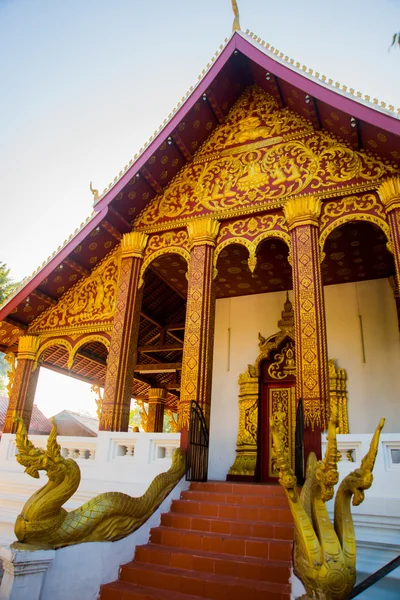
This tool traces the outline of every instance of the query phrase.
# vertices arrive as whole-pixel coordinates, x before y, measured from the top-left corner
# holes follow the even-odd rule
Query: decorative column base
[[[0,600],[40,600],[41,593],[46,572],[48,568],[55,556],[55,550],[21,550],[5,546],[0,548],[0,558],[3,562],[4,573],[0,588]]]

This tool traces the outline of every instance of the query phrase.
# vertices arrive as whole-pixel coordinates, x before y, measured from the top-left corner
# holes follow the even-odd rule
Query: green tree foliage
[[[6,298],[14,291],[18,284],[11,279],[9,275],[10,271],[5,263],[0,261],[0,304],[3,303]]]
[[[18,283],[13,282],[9,275],[10,272],[5,263],[0,262],[0,304],[14,291],[18,284]],[[8,367],[7,363],[5,361],[5,357],[4,353],[0,352],[0,394],[4,395],[6,392],[7,375]]]

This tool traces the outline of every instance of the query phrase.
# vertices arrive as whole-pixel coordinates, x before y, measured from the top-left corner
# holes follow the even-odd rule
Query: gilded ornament
[[[20,336],[18,343],[18,360],[22,359],[34,361],[38,352],[40,343],[40,337],[30,335]]]
[[[187,230],[179,230],[177,231],[170,231],[163,233],[150,235],[146,248],[143,262],[140,273],[139,284],[139,289],[141,288],[144,282],[144,274],[151,263],[160,256],[164,256],[167,254],[177,254],[183,258],[188,264],[190,259],[189,246],[189,239]]]
[[[304,197],[295,197],[287,201],[283,208],[286,221],[290,230],[300,225],[309,224],[318,226],[318,221],[321,211],[321,202],[319,199],[312,196],[308,196]]]
[[[179,481],[185,473],[185,454],[180,448],[175,451],[169,471],[159,474],[152,482],[143,496],[136,498],[117,492],[109,492],[98,495],[73,511],[67,512],[62,506],[76,491],[80,482],[80,468],[72,458],[65,459],[61,454],[61,449],[57,441],[57,429],[55,423],[49,436],[46,450],[37,448],[30,442],[22,419],[18,419],[16,442],[19,453],[16,457],[18,462],[25,467],[25,472],[34,478],[39,478],[39,471],[46,471],[49,481],[28,499],[16,520],[14,531],[19,542],[55,548],[91,541],[115,541],[128,535],[140,527],[153,513]]]
[[[105,257],[93,271],[88,276],[83,278],[62,296],[56,305],[49,308],[37,318],[30,326],[29,331],[33,333],[49,334],[53,335],[58,332],[73,331],[78,331],[82,333],[105,330],[112,319],[114,314],[118,278],[120,267],[121,253],[120,246]]]
[[[188,223],[187,227],[189,239],[189,244],[190,248],[197,245],[197,246],[208,245],[214,246],[215,242],[220,226],[220,222],[212,218],[200,218],[192,221]]]
[[[396,176],[388,179],[382,183],[378,188],[378,192],[380,199],[386,210],[388,213],[396,208],[400,208],[400,176]]]
[[[138,231],[132,231],[132,232],[124,234],[122,238],[121,245],[122,257],[137,257],[142,258],[144,253],[148,238],[148,235],[142,232]]]
[[[145,433],[149,430],[148,427],[149,423],[148,422],[148,409],[146,410],[145,402],[144,401],[140,399],[136,399],[136,404],[139,408],[139,414],[141,421],[141,427]]]
[[[96,406],[96,414],[99,421],[100,421],[101,417],[101,411],[102,407],[103,397],[100,386],[96,384],[95,384],[91,386],[91,391],[92,391],[98,396],[95,400]]]
[[[192,218],[211,213],[218,219],[281,205],[283,201],[298,194],[329,197],[335,190],[335,196],[342,195],[345,189],[373,189],[386,177],[398,173],[398,167],[383,162],[374,156],[356,151],[323,130],[314,131],[311,122],[286,109],[279,108],[275,100],[258,87],[254,86],[245,91],[228,114],[226,121],[215,129],[196,155],[193,161],[182,168],[167,188],[150,202],[135,220],[135,228],[166,228],[172,220],[182,225]]]
[[[16,354],[10,351],[5,354],[5,360],[8,365],[7,370],[8,383],[6,387],[9,399],[11,397],[11,393],[14,382],[16,370]]]
[[[176,433],[179,431],[178,428],[178,415],[171,410],[166,408],[165,413],[167,416],[171,432],[172,433]]]
[[[240,31],[239,12],[238,6],[236,0],[232,0],[232,7],[234,14],[234,19],[232,29],[233,32],[237,30]]]
[[[348,600],[356,579],[356,544],[354,528],[350,507],[351,499],[354,505],[358,505],[364,500],[364,490],[371,487],[373,479],[372,472],[378,450],[380,433],[384,424],[384,418],[380,422],[371,441],[369,452],[362,461],[360,467],[345,477],[341,483],[336,495],[334,507],[334,525],[330,520],[325,503],[334,496],[334,488],[338,481],[337,462],[338,456],[336,438],[337,417],[336,411],[332,409],[328,430],[328,441],[325,458],[318,462],[314,453],[310,453],[307,463],[306,480],[300,496],[298,494],[297,481],[289,462],[288,454],[283,445],[279,429],[275,423],[271,421],[271,426],[279,473],[279,481],[286,493],[295,524],[294,565],[296,575],[301,579],[305,587],[307,594],[304,598],[324,600]]]

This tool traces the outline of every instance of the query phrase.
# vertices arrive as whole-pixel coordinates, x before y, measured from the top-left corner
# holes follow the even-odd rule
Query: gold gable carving
[[[274,99],[257,86],[253,86],[245,91],[230,112],[225,123],[221,124],[200,149],[193,161],[182,169],[163,193],[154,198],[135,220],[135,228],[150,228],[163,225],[172,221],[183,221],[191,217],[213,213],[215,217],[237,211],[280,203],[297,194],[327,194],[335,189],[356,187],[374,187],[387,177],[398,173],[398,169],[369,153],[356,152],[344,142],[321,130],[314,130],[311,122],[297,115],[289,109],[280,109]]]
[[[53,334],[58,331],[87,329],[91,325],[98,325],[97,329],[104,329],[104,323],[111,321],[114,313],[117,284],[119,272],[121,252],[119,247],[104,258],[102,262],[93,270],[91,274],[80,281],[63,295],[55,306],[49,309],[32,323],[28,331],[42,333],[49,331]]]

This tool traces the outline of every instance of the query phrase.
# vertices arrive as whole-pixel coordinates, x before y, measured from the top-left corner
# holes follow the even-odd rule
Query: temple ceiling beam
[[[223,113],[217,102],[215,97],[212,91],[208,89],[206,93],[206,97],[209,103],[211,109],[219,124],[223,122],[225,118]]]
[[[182,371],[182,362],[176,362],[172,363],[164,362],[166,363],[150,364],[137,364],[135,368],[135,373],[160,373],[167,372]]]
[[[116,210],[111,206],[108,206],[108,211],[118,218],[121,223],[124,232],[129,232],[131,229],[131,223],[130,223]],[[105,222],[107,221],[102,221]]]
[[[187,162],[191,162],[193,158],[192,154],[186,145],[183,141],[179,134],[175,132],[172,136],[173,141],[175,142],[180,152]]]
[[[89,270],[75,261],[69,258],[67,258],[63,260],[64,264],[71,268],[73,270],[84,276],[89,276],[90,272]]]
[[[33,296],[51,305],[55,305],[57,304],[57,300],[49,295],[39,291],[37,289],[32,292],[31,291],[31,296]]]
[[[101,224],[101,227],[107,231],[111,236],[119,242],[122,238],[122,235],[118,229],[113,226],[110,222],[105,219]]]
[[[157,194],[162,194],[163,190],[162,186],[158,183],[151,173],[148,171],[146,167],[142,167],[140,171],[143,176],[154,191]]]
[[[179,343],[181,344],[163,345],[151,345],[139,346],[138,348],[138,352],[144,353],[165,352],[174,351],[183,349],[183,343]]]

